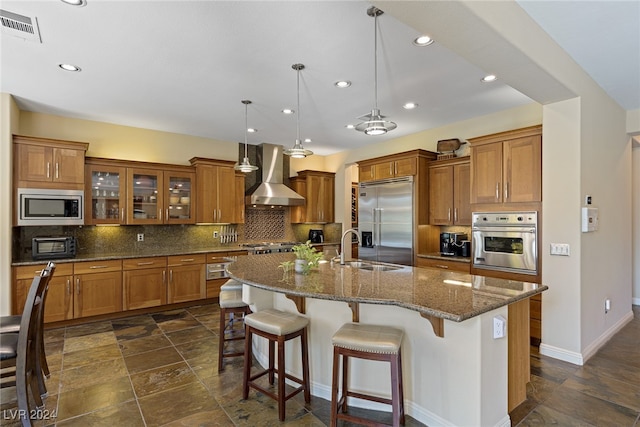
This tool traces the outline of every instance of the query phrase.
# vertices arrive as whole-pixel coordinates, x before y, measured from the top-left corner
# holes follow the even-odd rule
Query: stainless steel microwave
[[[80,190],[32,189],[34,188],[19,188],[17,191],[17,226],[73,225],[84,225],[84,192]]]

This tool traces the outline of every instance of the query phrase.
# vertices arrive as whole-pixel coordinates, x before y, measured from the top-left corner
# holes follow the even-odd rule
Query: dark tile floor
[[[52,376],[47,383],[49,393],[39,426],[264,426],[279,425],[276,402],[252,390],[249,400],[243,401],[241,396],[242,358],[227,359],[223,373],[217,373],[217,341],[219,326],[217,305],[207,305],[46,331],[46,348]],[[513,425],[640,426],[640,307],[634,307],[635,319],[621,331],[584,366],[580,367],[542,356],[532,349],[532,381],[528,388],[528,399],[511,413]],[[323,426],[329,423],[329,401],[313,397],[311,405],[306,405],[299,395],[287,403],[286,426]],[[4,388],[1,392],[2,425],[19,425],[11,419],[11,410],[15,408],[15,391]],[[360,411],[384,422],[389,421],[389,414]],[[421,426],[419,422],[407,416],[407,426]]]

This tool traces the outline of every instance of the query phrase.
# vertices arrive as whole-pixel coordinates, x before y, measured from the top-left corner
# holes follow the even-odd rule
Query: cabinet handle
[[[106,268],[109,266],[103,265],[98,265],[94,266],[91,266],[88,268],[93,269],[99,269]]]
[[[67,295],[70,295],[71,294],[70,285],[70,279],[67,279],[66,284],[66,289]]]
[[[451,208],[448,208],[448,220],[446,221],[450,222],[451,220]]]
[[[169,219],[169,211],[168,207],[165,211],[165,217],[168,221]]]
[[[436,264],[436,267],[444,269],[449,269],[449,267],[445,265]]]
[[[218,209],[218,219],[220,222],[222,218],[221,211],[222,210]]]
[[[170,270],[169,278],[169,282],[172,283],[173,281],[173,270]]]
[[[138,262],[137,265],[140,266],[146,265],[150,265],[154,264],[154,261],[151,261],[147,262]]]
[[[162,210],[160,207],[158,210],[159,221],[162,221]]]
[[[80,293],[80,279],[78,278],[76,278],[76,294],[79,295]]]
[[[505,201],[507,201],[509,197],[508,196],[508,189],[509,183],[507,182],[505,182]]]
[[[181,259],[181,262],[193,262],[194,260],[194,258],[191,258],[187,259]]]
[[[499,184],[501,183],[497,182],[496,185],[496,200],[499,200],[499,193],[500,195],[499,188]]]
[[[457,223],[458,221],[458,208],[454,208],[454,222]]]
[[[390,175],[393,176],[393,163],[391,162],[389,163],[390,169],[389,167],[390,173]]]
[[[218,210],[214,209],[212,213],[213,221],[214,223],[216,220],[216,211]]]
[[[51,163],[47,162],[46,167],[46,177],[49,178],[50,178],[50,164]]]
[[[55,169],[55,178],[58,179],[59,177],[59,164],[60,163],[56,162]]]
[[[166,270],[163,270],[162,275],[162,283],[164,284],[166,280]]]
[[[124,208],[121,208],[121,213],[120,220],[123,221],[124,221]]]

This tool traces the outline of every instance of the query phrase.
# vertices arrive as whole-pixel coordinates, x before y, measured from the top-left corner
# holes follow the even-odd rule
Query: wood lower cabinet
[[[542,129],[541,125],[472,139],[468,140],[471,145],[471,204],[494,204],[536,202],[541,202],[542,198],[541,184],[542,162]]]
[[[417,257],[416,266],[421,267],[435,268],[453,271],[462,272],[469,274],[470,272],[470,263],[466,262],[450,260],[438,259],[431,258]]]
[[[74,318],[93,316],[114,313],[122,311],[122,260],[111,260],[109,261],[86,262],[74,263],[74,270],[75,292],[74,297]]]
[[[539,346],[541,342],[541,334],[542,312],[542,294],[537,294],[530,298],[530,335],[531,345]]]
[[[470,198],[470,162],[468,157],[464,158],[434,162],[429,165],[429,224],[434,225],[471,225],[472,220]]]
[[[167,257],[152,257],[146,258],[127,259],[123,261],[123,310],[129,310],[163,305],[167,303]]]
[[[73,263],[58,263],[53,275],[50,280],[45,302],[45,322],[53,322],[73,319]],[[41,269],[45,267],[44,263],[42,266],[23,266],[14,268],[13,296],[13,304],[12,313],[17,314],[22,313],[28,292],[35,275],[40,274]]]
[[[14,143],[14,186],[18,188],[24,187],[29,188],[48,188],[80,190],[84,189],[84,168],[85,154],[89,144],[85,143],[21,136],[16,135],[13,139]]]
[[[168,281],[168,290],[167,303],[176,303],[196,300],[206,298],[206,256],[203,254],[196,254],[197,255],[175,256],[167,257]]]

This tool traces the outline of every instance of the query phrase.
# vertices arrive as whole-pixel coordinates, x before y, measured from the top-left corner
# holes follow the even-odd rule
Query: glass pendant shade
[[[356,131],[364,132],[367,135],[381,135],[385,134],[389,131],[394,130],[397,126],[395,123],[384,119],[378,108],[377,93],[377,19],[379,15],[383,14],[383,11],[373,6],[366,11],[368,15],[374,18],[374,107],[371,112],[369,119],[355,126]]]
[[[297,102],[296,121],[297,137],[294,145],[292,148],[286,149],[282,152],[286,155],[288,155],[293,158],[304,158],[308,156],[313,155],[313,152],[304,148],[300,139],[300,132],[299,128],[300,116],[300,71],[306,67],[302,64],[293,64],[292,67],[297,73]]]
[[[245,173],[249,173],[254,171],[258,169],[258,167],[250,164],[248,156],[247,131],[248,133],[248,105],[252,103],[250,100],[243,100],[241,101],[245,106],[245,132],[244,153],[244,157],[242,162],[236,164],[234,167],[235,170]]]

